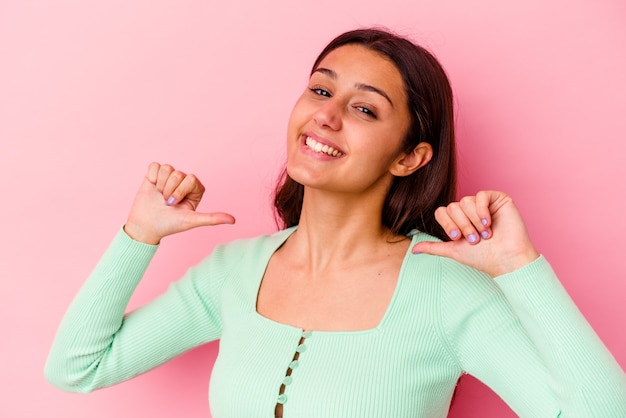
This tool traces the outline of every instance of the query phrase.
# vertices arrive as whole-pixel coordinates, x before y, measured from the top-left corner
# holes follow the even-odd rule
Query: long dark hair
[[[405,86],[411,118],[411,123],[403,144],[405,152],[410,152],[421,142],[428,142],[433,147],[433,157],[427,165],[407,177],[395,177],[385,200],[382,215],[382,223],[394,233],[405,235],[415,228],[444,240],[449,239],[435,219],[434,213],[437,207],[446,205],[456,198],[456,165],[452,90],[445,72],[433,55],[423,48],[402,37],[385,30],[369,28],[350,31],[338,36],[327,45],[317,58],[312,68],[311,75],[330,51],[349,44],[358,44],[377,52],[392,61],[400,72]],[[283,170],[276,187],[274,203],[279,226],[284,228],[297,225],[300,218],[304,193],[304,187],[293,179]]]

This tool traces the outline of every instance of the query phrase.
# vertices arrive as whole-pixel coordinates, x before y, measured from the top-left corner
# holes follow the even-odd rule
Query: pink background
[[[376,23],[395,29],[431,49],[447,69],[456,94],[461,190],[468,194],[484,188],[502,189],[513,195],[524,214],[535,243],[550,260],[575,301],[622,366],[626,366],[625,198],[626,64],[626,3],[621,0],[531,0],[512,2],[489,0],[358,0],[302,2],[241,2],[116,0],[107,2],[2,0],[0,6],[0,179],[2,192],[0,258],[0,311],[5,335],[0,346],[0,417],[208,417],[207,386],[218,344],[203,346],[135,380],[86,396],[63,393],[47,384],[41,372],[49,347],[64,310],[124,220],[135,191],[150,160],[167,162],[201,177],[209,190],[202,208],[235,213],[238,224],[194,231],[166,239],[131,303],[131,308],[151,299],[219,242],[274,230],[268,199],[277,169],[284,159],[283,144],[289,110],[305,85],[310,64],[327,41],[344,30]],[[472,378],[464,378],[451,417],[514,417],[494,394]]]

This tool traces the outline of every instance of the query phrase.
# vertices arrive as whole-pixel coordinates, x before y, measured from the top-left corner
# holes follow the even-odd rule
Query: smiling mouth
[[[325,154],[334,157],[339,157],[343,155],[343,153],[327,145],[318,142],[310,137],[306,137],[305,141],[305,145],[310,149],[315,152]]]

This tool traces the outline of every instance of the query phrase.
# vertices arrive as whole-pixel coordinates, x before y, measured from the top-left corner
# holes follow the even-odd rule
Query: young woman
[[[127,380],[205,342],[220,339],[220,351],[211,377],[210,400],[213,417],[446,417],[458,377],[469,372],[490,386],[522,417],[626,417],[626,380],[623,372],[572,303],[544,258],[534,249],[514,203],[506,194],[489,190],[456,202],[452,94],[444,71],[430,54],[407,40],[384,31],[367,29],[344,33],[330,43],[315,62],[307,88],[295,105],[288,124],[286,170],[276,193],[276,210],[286,228],[274,234],[222,245],[159,298],[126,316],[126,305],[162,238],[194,227],[235,222],[230,214],[195,212],[205,189],[197,178],[165,165],[151,163],[125,224],[70,307],[62,323],[46,366],[47,379],[62,389],[85,392]]]

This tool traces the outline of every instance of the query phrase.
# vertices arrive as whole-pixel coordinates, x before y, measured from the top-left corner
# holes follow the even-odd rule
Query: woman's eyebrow
[[[393,108],[393,103],[388,95],[382,90],[376,87],[363,83],[356,83],[355,86],[358,90],[373,92],[378,94],[385,98],[390,104]],[[336,72],[330,69],[322,67],[317,67],[312,73],[319,72],[326,75],[334,80],[335,80],[339,77]]]

